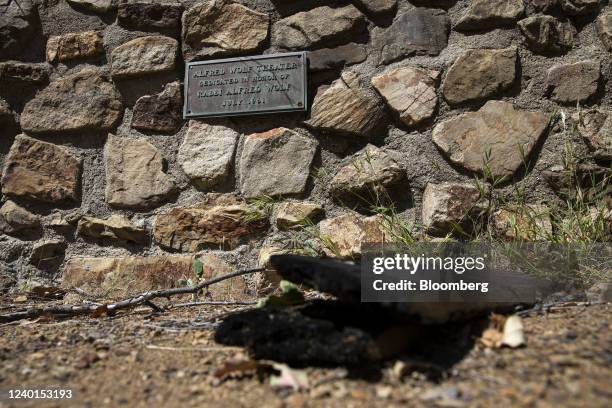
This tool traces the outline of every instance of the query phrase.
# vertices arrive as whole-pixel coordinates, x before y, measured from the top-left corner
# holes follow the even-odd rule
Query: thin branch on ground
[[[200,306],[205,305],[216,305],[241,306],[254,305],[258,303],[254,301],[199,301],[197,302],[180,303],[169,306],[171,307],[168,308],[172,309],[184,307]]]
[[[251,268],[233,272],[219,276],[192,286],[181,287],[162,290],[158,290],[148,291],[114,303],[102,304],[83,303],[79,305],[55,305],[43,307],[34,307],[24,310],[12,313],[0,315],[0,323],[5,323],[25,319],[37,318],[43,316],[58,316],[65,317],[72,316],[89,315],[96,317],[106,314],[113,315],[120,310],[131,309],[143,305],[151,306],[152,299],[161,298],[169,298],[177,295],[194,294],[211,285],[225,280],[244,275],[263,271],[265,268]]]

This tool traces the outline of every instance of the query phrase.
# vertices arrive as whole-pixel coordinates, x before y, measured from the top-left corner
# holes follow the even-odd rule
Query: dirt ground
[[[155,315],[144,309],[112,317],[55,320],[44,318],[0,325],[0,407],[74,406],[85,407],[109,406],[188,407],[376,407],[381,406],[504,407],[513,406],[560,407],[612,407],[612,367],[611,304],[569,306],[523,316],[527,346],[519,349],[486,349],[475,340],[469,324],[451,329],[460,340],[456,347],[470,346],[454,364],[443,368],[411,356],[401,356],[380,364],[358,369],[305,367],[310,388],[297,392],[273,389],[268,378],[246,375],[219,380],[213,375],[228,359],[244,353],[242,349],[220,345],[214,342],[214,327],[224,315],[246,306],[203,306],[181,309]],[[8,400],[8,389],[46,389],[73,389],[73,398],[69,400]],[[16,306],[5,299],[2,313]],[[397,372],[398,361],[402,361],[404,368],[402,375]],[[428,350],[435,356],[437,347],[433,344]]]

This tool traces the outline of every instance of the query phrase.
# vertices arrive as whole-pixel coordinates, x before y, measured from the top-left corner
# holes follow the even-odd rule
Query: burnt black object
[[[296,283],[301,284],[321,292],[329,293],[345,301],[360,302],[361,294],[360,265],[331,259],[319,259],[305,256],[293,255],[274,255],[270,257],[270,264],[284,279]]]

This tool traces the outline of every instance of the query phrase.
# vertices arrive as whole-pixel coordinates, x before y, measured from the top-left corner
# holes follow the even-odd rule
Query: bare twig
[[[160,290],[148,291],[115,303],[101,304],[83,303],[79,305],[55,305],[43,307],[36,307],[8,314],[0,315],[0,323],[4,323],[22,319],[35,318],[42,316],[67,316],[88,315],[99,316],[105,314],[111,315],[115,314],[118,310],[129,309],[142,305],[147,305],[152,299],[165,297],[169,298],[173,296],[185,294],[193,294],[211,285],[231,278],[262,271],[265,268],[252,268],[248,269],[240,270],[219,276],[192,286],[182,287]]]
[[[240,305],[244,306],[249,305],[254,305],[258,303],[254,301],[200,301],[198,302],[179,303],[170,306],[171,309],[185,307],[199,306],[206,305],[230,305],[228,306],[236,305]]]

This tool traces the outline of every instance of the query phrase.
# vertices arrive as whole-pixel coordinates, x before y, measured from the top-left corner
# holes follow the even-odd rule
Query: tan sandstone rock
[[[60,203],[68,201],[77,201],[80,186],[81,160],[68,152],[65,148],[49,143],[44,142],[22,135],[17,135],[15,140],[5,160],[1,183],[2,187],[2,193],[50,203]]]
[[[185,60],[189,61],[197,57],[215,57],[237,55],[255,51],[268,38],[269,24],[269,16],[228,0],[210,0],[204,3],[196,5],[185,12],[182,19],[183,52]]]
[[[552,235],[553,229],[549,210],[546,206],[533,204],[520,207],[516,206],[511,206],[499,209],[492,216],[492,224],[495,235],[501,239],[510,241],[517,240],[529,241],[540,240],[548,240]]]
[[[359,79],[355,73],[347,71],[342,73],[341,79],[335,81],[332,85],[325,89],[320,89],[314,100],[311,111],[311,118],[305,123],[314,128],[342,134],[365,137],[374,137],[385,119],[385,114],[378,101],[370,96],[360,88]]]
[[[388,237],[384,230],[381,218],[377,216],[366,217],[351,213],[323,220],[319,224],[319,232],[321,237],[324,242],[323,250],[326,255],[333,257],[349,258],[361,256],[362,251],[362,243],[380,243],[388,241]]]
[[[323,212],[322,206],[315,202],[303,201],[287,201],[278,205],[275,219],[277,227],[282,230],[289,229],[294,227],[303,225],[308,220],[311,222],[319,215]]]
[[[413,126],[417,125],[433,116],[438,105],[438,101],[436,90],[439,77],[438,71],[412,67],[403,67],[375,77],[371,80],[372,84],[385,100],[388,105],[399,117],[402,122],[408,126]]]
[[[175,64],[178,48],[178,41],[172,38],[163,36],[146,36],[131,40],[115,48],[111,54],[111,77],[120,79],[143,75],[173,71],[175,68]]]
[[[432,132],[433,141],[449,158],[452,162],[474,172],[489,173],[493,177],[510,176],[524,164],[523,159],[527,157],[547,128],[550,120],[548,115],[538,112],[533,112],[516,109],[511,103],[499,101],[489,101],[480,110],[463,114],[438,124]]]
[[[148,232],[143,228],[139,228],[132,224],[128,218],[122,215],[114,214],[106,219],[102,219],[85,216],[78,221],[77,234],[83,237],[113,241],[123,243],[145,244],[148,240]]]
[[[445,182],[438,184],[428,183],[423,194],[421,215],[424,228],[426,232],[434,236],[443,235],[456,231],[458,227],[464,230],[471,227],[479,216],[482,210],[481,195],[479,190],[470,184],[454,183]]]
[[[342,195],[349,193],[359,195],[368,191],[372,192],[380,188],[391,185],[399,181],[404,177],[405,173],[393,159],[384,150],[372,145],[368,145],[352,157],[341,167],[331,181],[330,188],[333,194],[338,195]]]
[[[26,104],[21,115],[21,127],[26,132],[34,134],[39,133],[76,132],[86,130],[109,130],[117,125],[122,116],[123,108],[120,95],[113,84],[92,69],[85,69],[75,74],[68,75],[51,83]]]
[[[176,192],[176,187],[173,179],[163,172],[163,158],[156,148],[144,139],[121,137],[109,135],[104,151],[106,176],[106,187],[105,192],[106,202],[113,207],[140,210],[150,209],[159,205],[171,195]]]
[[[445,99],[451,104],[455,104],[486,99],[511,87],[515,82],[517,75],[517,61],[518,57],[516,46],[504,49],[476,49],[468,50],[458,57],[448,71],[446,75],[441,89]]]
[[[56,36],[52,36],[47,40],[46,55],[47,61],[52,63],[70,60],[89,58],[98,56],[104,53],[102,36],[99,32],[93,31],[85,31],[87,32],[72,33]]]
[[[592,152],[595,158],[603,160],[612,160],[612,110],[606,110],[595,108],[577,113],[573,116],[573,120],[577,123],[577,127],[578,131]]]
[[[250,198],[264,195],[269,196],[298,195],[304,193],[313,160],[318,147],[318,142],[314,139],[297,133],[285,128],[278,128],[265,132],[248,135],[244,142],[239,165],[240,181],[240,191],[245,197]]]
[[[209,194],[204,202],[189,208],[175,208],[156,215],[154,230],[154,240],[160,246],[178,251],[193,252],[207,246],[234,247],[244,239],[266,228],[268,220],[263,213],[230,195]]]
[[[25,231],[36,229],[40,227],[40,221],[38,217],[10,200],[7,200],[0,208],[0,233],[7,234],[13,234]]]
[[[185,174],[197,185],[202,188],[210,188],[218,185],[228,179],[232,166],[236,149],[240,134],[231,128],[221,125],[212,125],[199,121],[191,120],[178,153],[178,160]]]

